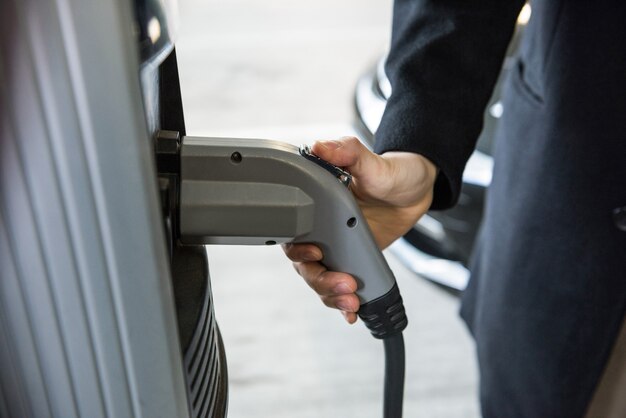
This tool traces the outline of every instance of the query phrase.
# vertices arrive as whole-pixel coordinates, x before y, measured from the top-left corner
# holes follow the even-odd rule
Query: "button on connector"
[[[299,149],[300,154],[307,159],[315,163],[329,172],[335,176],[344,186],[348,187],[352,179],[351,174],[345,170],[330,163],[322,159],[313,153],[308,145],[301,145]]]

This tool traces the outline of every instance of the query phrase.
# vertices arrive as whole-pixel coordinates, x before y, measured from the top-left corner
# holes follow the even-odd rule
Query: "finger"
[[[354,294],[348,294],[350,295],[330,296],[322,296],[321,298],[323,303],[327,306],[331,308],[337,309],[343,312],[350,313],[354,313],[358,311],[360,305],[358,297]]]
[[[366,169],[371,170],[371,164],[382,164],[386,163],[380,157],[369,150],[355,137],[345,137],[338,140],[322,141],[315,142],[312,148],[313,153],[334,165],[347,168],[354,176],[360,176],[367,173],[362,172]]]
[[[282,246],[283,250],[289,259],[295,262],[312,261],[320,261],[323,257],[322,251],[317,246],[310,244],[293,244],[283,244]]]
[[[297,262],[293,264],[296,270],[305,280],[308,285],[318,294],[324,296],[334,296],[339,295],[354,294],[357,288],[356,280],[350,275],[343,273],[328,271],[322,264],[315,262]]]
[[[350,312],[341,311],[342,314],[345,320],[350,324],[354,324],[357,320],[357,318],[358,318],[356,313]]]

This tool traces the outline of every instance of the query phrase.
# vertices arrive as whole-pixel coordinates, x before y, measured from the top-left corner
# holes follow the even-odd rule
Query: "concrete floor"
[[[181,0],[178,50],[188,135],[263,137],[296,143],[353,134],[351,95],[357,76],[386,50],[390,31],[391,1],[365,2],[355,0],[310,2],[234,0]],[[217,316],[225,341],[230,370],[230,418],[279,417],[381,417],[383,357],[382,343],[372,338],[361,323],[349,327],[338,312],[325,308],[294,271],[278,247],[208,247]],[[405,399],[405,417],[478,417],[477,376],[472,342],[458,316],[458,299],[405,270],[391,255],[386,255],[401,287],[410,322],[405,334],[407,350],[407,377]]]

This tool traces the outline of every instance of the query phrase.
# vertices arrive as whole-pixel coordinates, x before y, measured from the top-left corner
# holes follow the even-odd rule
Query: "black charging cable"
[[[394,283],[393,287],[386,295],[361,305],[358,314],[375,338],[383,340],[385,353],[385,373],[383,418],[402,418],[405,371],[405,350],[402,332],[406,327],[408,322],[398,287]]]
[[[402,417],[405,371],[405,347],[402,333],[398,333],[383,340],[385,353],[385,373],[383,418],[397,418]]]

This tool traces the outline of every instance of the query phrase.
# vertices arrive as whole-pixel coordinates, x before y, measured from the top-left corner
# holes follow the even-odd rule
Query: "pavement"
[[[234,0],[181,0],[177,48],[188,135],[254,137],[284,140],[296,144],[352,134],[352,94],[357,77],[383,54],[389,43],[392,1],[363,2],[356,0],[310,2]],[[279,417],[378,417],[382,416],[383,351],[381,342],[372,338],[361,322],[349,327],[338,312],[326,308],[292,268],[279,247],[209,246],[208,250],[216,314],[226,345],[230,383],[229,418]],[[391,254],[386,254],[403,294],[410,323],[405,333],[407,356],[405,417],[478,418],[477,374],[473,343],[458,315],[459,299],[408,271]]]

